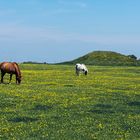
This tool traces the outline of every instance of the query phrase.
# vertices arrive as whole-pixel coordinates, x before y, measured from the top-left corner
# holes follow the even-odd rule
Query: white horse
[[[86,66],[84,64],[80,64],[78,62],[75,66],[75,68],[77,76],[79,76],[79,73],[82,72],[83,72],[83,74],[87,75],[88,74],[88,70]]]

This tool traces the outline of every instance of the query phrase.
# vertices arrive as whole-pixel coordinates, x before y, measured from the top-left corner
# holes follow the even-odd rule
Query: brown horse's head
[[[21,76],[17,76],[16,79],[16,80],[18,83],[19,85],[21,82]]]

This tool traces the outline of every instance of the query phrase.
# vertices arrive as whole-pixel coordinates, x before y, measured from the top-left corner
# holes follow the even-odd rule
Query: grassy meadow
[[[89,74],[85,76],[81,74],[79,77],[75,75],[74,65],[62,65],[28,64],[21,64],[20,66],[23,78],[21,85],[16,85],[14,76],[11,84],[4,84],[0,84],[0,139],[4,140],[8,139],[13,140],[79,140],[136,140],[140,139],[140,71],[140,67],[114,67],[92,66],[88,66]],[[9,81],[9,75],[6,75],[4,79],[6,83]]]

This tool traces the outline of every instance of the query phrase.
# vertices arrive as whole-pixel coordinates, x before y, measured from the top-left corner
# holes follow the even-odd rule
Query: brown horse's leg
[[[1,83],[3,83],[3,78],[5,74],[6,73],[1,71]]]
[[[10,78],[9,83],[10,85],[12,78],[12,74],[10,74]]]

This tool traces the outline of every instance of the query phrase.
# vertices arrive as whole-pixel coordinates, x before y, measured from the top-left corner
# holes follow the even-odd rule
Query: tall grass
[[[73,66],[61,65],[25,64],[20,65],[23,77],[21,85],[16,85],[13,76],[12,84],[0,84],[0,139],[5,140],[5,139],[36,140],[40,139],[59,140],[88,140],[96,139],[100,140],[127,139],[140,139],[140,74],[140,67],[102,67],[88,66],[89,72],[87,76],[81,74],[78,78],[75,74],[74,68]],[[8,83],[9,77],[7,74],[5,78],[5,83]]]

